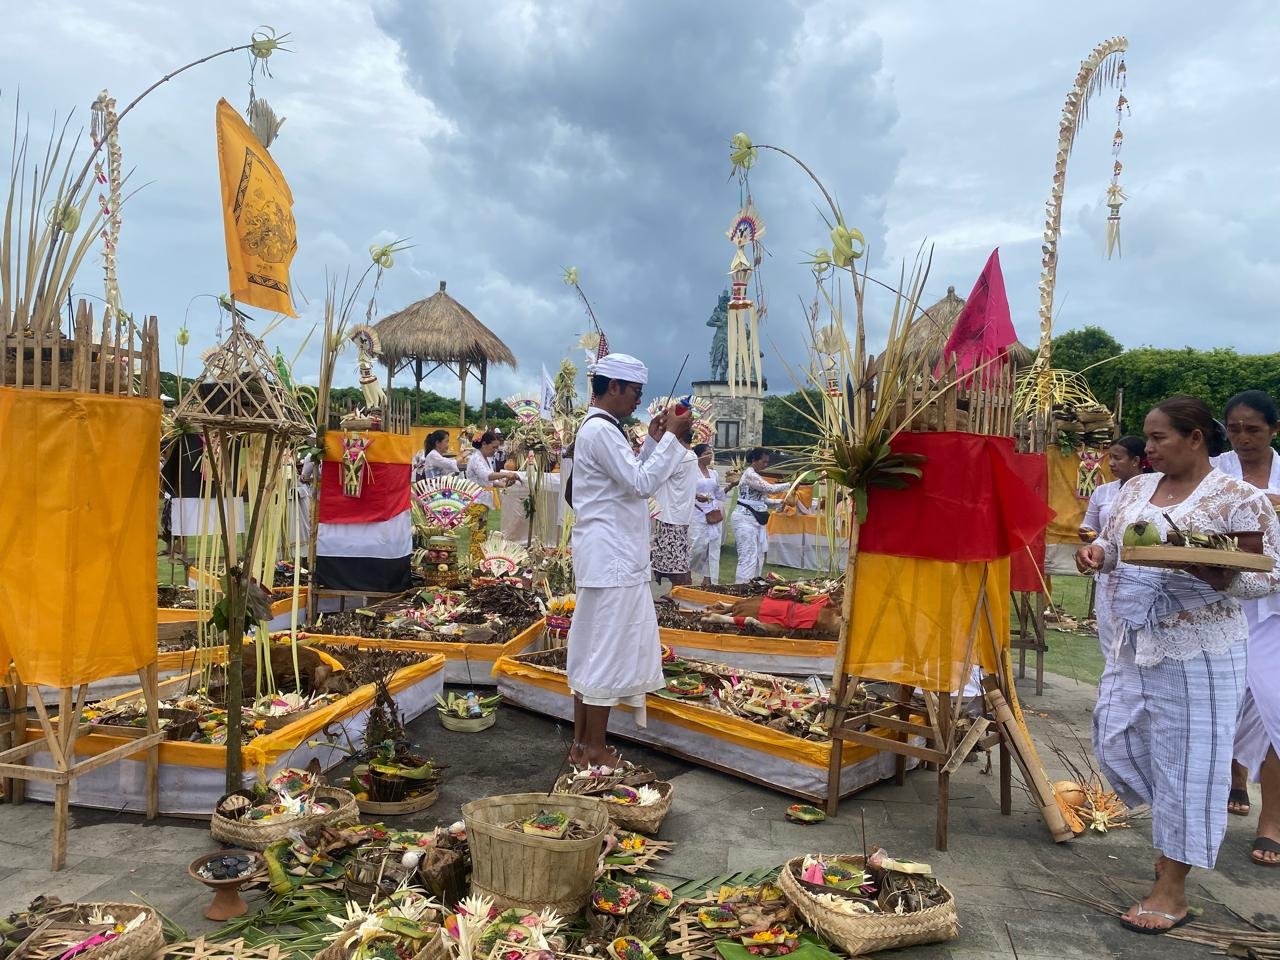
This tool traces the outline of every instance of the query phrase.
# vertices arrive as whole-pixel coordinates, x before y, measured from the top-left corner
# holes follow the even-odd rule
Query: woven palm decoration
[[[248,331],[242,322],[235,318],[228,339],[204,354],[205,365],[200,375],[183,395],[182,401],[175,411],[174,420],[181,427],[209,428],[233,431],[237,433],[264,433],[287,437],[297,437],[312,433],[314,429],[299,406],[294,395],[282,382],[276,364],[261,340]]]
[[[520,545],[506,539],[498,532],[494,530],[483,544],[481,550],[481,557],[477,564],[477,571],[482,575],[496,578],[511,577],[518,575],[520,569],[528,560],[528,551]]]
[[[462,476],[446,476],[420,480],[412,485],[412,495],[427,517],[431,525],[447,529],[454,529],[465,521],[465,511],[483,491],[482,486]]]
[[[540,414],[539,398],[531,394],[518,394],[510,397],[505,400],[506,405],[511,409],[518,422],[522,424],[527,424],[539,418]]]

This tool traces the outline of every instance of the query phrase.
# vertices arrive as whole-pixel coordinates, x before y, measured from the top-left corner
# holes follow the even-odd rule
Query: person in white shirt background
[[[747,453],[748,466],[743,472],[738,484],[738,500],[731,518],[735,536],[738,558],[735,583],[744,584],[762,575],[768,541],[766,527],[771,505],[768,495],[784,493],[790,485],[786,483],[769,484],[761,475],[761,471],[767,469],[770,457],[769,452],[762,448],[754,448]]]
[[[1141,473],[1149,472],[1145,464],[1145,438],[1129,435],[1116,440],[1109,448],[1108,458],[1110,471],[1116,479],[1096,487],[1090,498],[1079,532],[1080,540],[1090,544],[1104,528],[1110,516],[1112,506],[1124,483]],[[1094,602],[1098,636],[1105,663],[1111,663],[1117,638],[1107,602],[1106,586],[1108,574],[1100,574],[1095,576]]]
[[[718,585],[723,528],[723,509],[726,497],[724,488],[713,465],[714,451],[709,444],[698,444],[693,448],[697,465],[694,511],[690,523],[691,560],[690,565],[691,579],[700,577],[701,586]]]
[[[1228,796],[1228,812],[1242,817],[1250,812],[1247,780],[1260,781],[1262,805],[1250,859],[1262,866],[1280,866],[1280,670],[1280,593],[1241,602],[1249,628],[1246,687],[1240,711],[1233,753],[1231,789]],[[1223,412],[1227,435],[1233,448],[1212,461],[1217,469],[1262,490],[1274,508],[1280,503],[1280,458],[1271,445],[1280,429],[1280,415],[1272,398],[1261,390],[1248,390],[1231,397]]]
[[[467,509],[467,518],[472,530],[469,554],[474,561],[482,558],[482,547],[486,537],[488,512],[495,506],[493,488],[510,486],[518,476],[514,472],[493,469],[493,459],[500,442],[493,432],[487,431],[472,441],[473,451],[467,462],[465,475],[468,479],[486,488]]]
[[[456,459],[447,454],[450,437],[447,430],[435,430],[428,434],[424,441],[423,451],[414,457],[412,478],[414,482],[425,479],[458,474],[460,470]]]
[[[666,484],[662,485],[654,495],[658,506],[658,514],[654,523],[651,544],[651,559],[655,583],[666,580],[672,585],[688,585],[691,581],[691,551],[690,526],[694,519],[697,478],[699,474],[697,456],[690,448],[691,430],[679,438],[685,452],[676,470]]]
[[[610,710],[619,703],[632,707],[637,725],[645,725],[645,696],[664,687],[657,620],[649,584],[652,575],[648,547],[650,522],[648,500],[676,471],[686,452],[678,440],[689,432],[692,413],[672,410],[654,417],[638,457],[619,421],[633,414],[640,401],[649,371],[638,359],[624,354],[609,354],[589,367],[593,404],[577,433],[570,474],[566,482],[566,499],[577,517],[572,531],[572,559],[576,582],[576,605],[568,635],[567,678],[574,697],[574,741],[568,754],[571,764],[616,766],[621,758],[605,744]]]

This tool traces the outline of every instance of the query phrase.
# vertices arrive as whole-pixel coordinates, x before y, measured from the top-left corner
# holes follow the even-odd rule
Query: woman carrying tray
[[[1164,537],[1173,521],[1182,530],[1239,535],[1260,533],[1263,552],[1275,559],[1280,553],[1280,521],[1262,492],[1213,468],[1209,458],[1225,449],[1225,434],[1202,400],[1177,395],[1155,406],[1145,419],[1146,454],[1155,473],[1132,478],[1124,486],[1097,541],[1077,549],[1076,561],[1081,572],[1109,572],[1106,596],[1119,637],[1112,668],[1103,676],[1094,713],[1094,751],[1104,775],[1128,805],[1151,805],[1153,845],[1160,851],[1153,890],[1120,918],[1123,925],[1137,932],[1157,934],[1188,922],[1185,880],[1191,866],[1212,868],[1225,833],[1232,747],[1244,685],[1248,625],[1237,597],[1260,598],[1280,588],[1280,575],[1197,564],[1177,570],[1120,563],[1120,550],[1127,527],[1139,521],[1153,523]]]
[[[1091,543],[1105,527],[1116,498],[1125,482],[1147,470],[1144,457],[1145,439],[1131,435],[1119,438],[1110,446],[1108,455],[1110,471],[1117,479],[1097,486],[1091,496],[1079,533],[1082,541]],[[1117,639],[1107,606],[1105,593],[1108,574],[1097,574],[1095,588],[1095,607],[1098,636],[1105,663],[1111,663]]]
[[[1250,859],[1263,866],[1280,866],[1280,735],[1280,595],[1274,594],[1255,600],[1241,602],[1249,627],[1248,660],[1245,689],[1236,736],[1228,812],[1246,816],[1250,809],[1247,781],[1249,777],[1261,783],[1262,809]],[[1230,398],[1223,416],[1233,449],[1214,460],[1217,469],[1262,490],[1274,506],[1280,502],[1280,458],[1270,445],[1280,428],[1280,415],[1272,398],[1261,390],[1247,390]]]

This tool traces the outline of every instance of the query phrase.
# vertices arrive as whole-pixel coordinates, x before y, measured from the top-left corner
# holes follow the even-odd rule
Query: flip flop
[[[1260,859],[1256,854],[1265,853],[1271,853],[1280,854],[1280,842],[1267,837],[1257,836],[1254,841],[1251,851],[1250,860],[1255,864],[1262,867],[1273,867],[1280,866],[1280,861],[1269,861]]]
[[[1241,788],[1233,788],[1229,790],[1228,803],[1228,813],[1238,816],[1246,816],[1250,813],[1251,803],[1247,789]],[[1234,804],[1244,807],[1244,811],[1232,810],[1230,804]]]
[[[1192,918],[1189,910],[1179,918],[1161,911],[1147,910],[1140,900],[1136,917],[1151,916],[1160,918],[1170,921],[1170,927],[1147,927],[1122,918],[1119,921],[1122,926],[1134,932],[1145,935],[1160,935],[1189,923]]]

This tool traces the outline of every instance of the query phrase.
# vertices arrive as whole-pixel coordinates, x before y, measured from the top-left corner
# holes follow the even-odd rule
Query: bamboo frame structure
[[[242,655],[247,598],[263,521],[264,505],[271,501],[289,441],[312,432],[312,427],[293,396],[280,381],[278,370],[263,342],[246,329],[243,317],[231,302],[231,334],[209,355],[201,376],[194,381],[174,414],[175,423],[202,430],[213,486],[222,492],[233,489],[235,447],[247,436],[261,435],[264,441],[256,487],[259,493],[250,512],[241,556],[233,518],[228,518],[226,498],[218,496],[217,509],[227,573],[227,709],[230,716],[239,716],[243,704]],[[228,723],[226,787],[229,793],[241,787],[242,760],[240,724]]]

